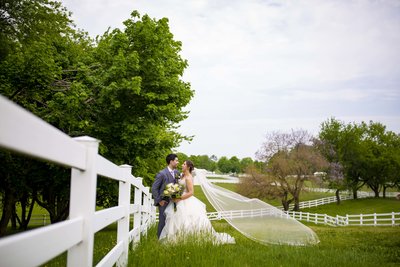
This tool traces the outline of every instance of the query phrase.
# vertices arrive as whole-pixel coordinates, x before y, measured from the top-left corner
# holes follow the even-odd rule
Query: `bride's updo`
[[[194,165],[192,161],[188,160],[185,160],[186,165],[188,168],[190,173],[192,173],[193,169],[194,169]]]

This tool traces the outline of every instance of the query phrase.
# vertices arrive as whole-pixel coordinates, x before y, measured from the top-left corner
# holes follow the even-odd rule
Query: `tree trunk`
[[[340,193],[339,195],[340,190],[338,188],[335,193],[336,197],[337,205],[340,205],[341,200],[340,197]]]
[[[357,193],[357,188],[352,188],[353,194],[353,199],[357,199],[358,198]]]
[[[285,211],[288,211],[290,206],[290,204],[292,201],[293,200],[288,200],[288,192],[284,192],[283,195],[283,196],[281,200],[281,202],[283,206]]]
[[[13,207],[15,207],[16,201],[16,197],[15,199],[14,193],[10,188],[6,188],[3,201],[3,212],[0,221],[0,236],[2,236],[6,235],[7,229],[8,224],[12,216],[13,212]]]
[[[379,189],[375,189],[373,190],[375,195],[374,197],[376,198],[379,198]]]
[[[300,203],[299,198],[299,192],[296,191],[295,193],[294,200],[294,206],[293,211],[298,211],[300,210],[299,205],[299,201]]]
[[[289,203],[287,201],[283,201],[282,199],[282,203],[284,210],[284,211],[288,211],[289,209]]]
[[[17,222],[18,218],[16,214],[16,209],[14,204],[12,208],[11,223],[11,229],[16,230],[17,228]]]
[[[32,213],[35,202],[34,198],[31,199],[31,201],[29,201],[29,197],[28,193],[24,193],[22,198],[21,199],[21,213],[20,226],[19,228],[23,230],[27,230],[28,226]],[[29,207],[28,213],[27,211],[27,207]]]
[[[386,191],[387,187],[385,185],[383,188],[383,198],[386,198]]]

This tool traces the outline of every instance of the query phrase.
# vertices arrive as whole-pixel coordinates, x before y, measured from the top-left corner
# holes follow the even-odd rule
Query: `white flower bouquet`
[[[170,183],[166,185],[164,190],[163,193],[164,197],[175,199],[173,198],[181,198],[184,188],[182,185],[175,183]]]

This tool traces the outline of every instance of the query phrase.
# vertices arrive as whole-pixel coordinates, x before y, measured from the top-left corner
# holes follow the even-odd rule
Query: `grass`
[[[222,245],[216,246],[206,242],[201,243],[191,242],[171,246],[167,246],[159,243],[156,237],[156,226],[149,229],[147,236],[143,236],[141,241],[134,250],[130,251],[128,266],[168,266],[172,265],[183,266],[292,266],[393,266],[400,266],[400,227],[334,227],[305,223],[316,232],[321,242],[317,246],[302,247],[266,245],[255,242],[245,237],[224,221],[213,221],[212,224],[217,232],[226,232],[235,237],[237,243],[233,245]],[[359,214],[388,212],[400,210],[400,201],[393,199],[372,199],[345,200],[339,206],[334,203],[313,208],[302,210],[332,215]],[[93,265],[97,264],[111,249],[116,243],[116,223],[95,234],[95,244]],[[195,196],[206,204],[208,212],[214,210],[206,198],[200,186],[195,186]],[[66,266],[66,252],[42,266]],[[324,197],[332,195],[327,193],[304,192],[301,196],[301,201]],[[236,192],[236,184],[219,184],[221,186]]]
[[[361,199],[357,199],[341,201],[340,205],[333,203],[310,208],[305,208],[301,211],[313,213],[327,214],[333,216],[339,215],[344,216],[347,214],[368,214],[379,213],[400,212],[400,201],[394,198],[365,198]]]
[[[116,245],[117,237],[117,225],[118,224],[114,223],[98,232],[95,234],[94,243],[93,266],[100,262],[101,259]],[[67,252],[65,252],[41,266],[46,267],[57,267],[66,266],[67,260]]]
[[[229,178],[221,177],[206,177],[207,179],[216,180],[226,180]]]
[[[128,266],[168,266],[172,265],[183,266],[290,266],[392,266],[400,265],[400,239],[398,238],[400,231],[399,227],[386,227],[382,228],[366,227],[355,227],[337,228],[321,226],[310,226],[318,235],[321,241],[317,246],[303,247],[265,245],[252,241],[236,231],[225,222],[213,222],[214,228],[219,232],[227,232],[235,237],[237,243],[233,245],[222,245],[216,246],[205,242],[200,244],[194,242],[170,246],[160,244],[156,238],[155,227],[149,230],[147,237],[143,237],[139,245],[130,254]]]
[[[224,221],[212,221],[215,231],[228,233],[235,237],[237,244],[216,246],[206,242],[199,244],[195,242],[168,246],[159,243],[156,237],[155,226],[150,229],[147,236],[142,238],[141,243],[130,253],[128,266],[168,266],[172,265],[187,266],[301,266],[400,266],[400,227],[332,227],[307,223],[308,226],[316,232],[321,242],[317,246],[302,247],[266,245],[255,242],[242,235]],[[340,206],[333,204],[316,207],[320,213],[336,215],[338,211],[354,214],[364,213],[372,211],[379,212],[387,212],[399,209],[400,201],[392,199],[359,199],[343,201]],[[309,193],[302,194],[302,201],[329,196],[333,194],[307,192]],[[195,188],[196,196],[206,204],[208,212],[214,210],[210,205],[199,186]],[[236,185],[228,184],[219,184],[224,187],[231,190]]]

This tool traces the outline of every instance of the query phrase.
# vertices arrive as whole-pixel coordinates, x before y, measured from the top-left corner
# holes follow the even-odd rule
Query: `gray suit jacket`
[[[152,186],[152,194],[154,198],[154,205],[158,207],[159,203],[162,199],[163,192],[167,183],[175,183],[175,177],[172,176],[167,167],[159,172],[156,176],[155,180]],[[178,174],[179,176],[179,172],[176,170],[174,170],[174,175]]]

